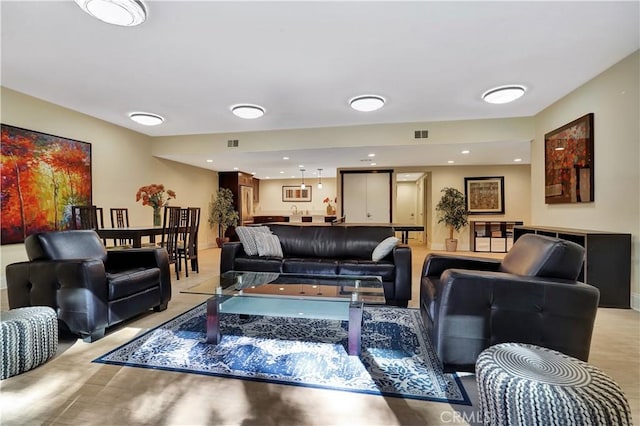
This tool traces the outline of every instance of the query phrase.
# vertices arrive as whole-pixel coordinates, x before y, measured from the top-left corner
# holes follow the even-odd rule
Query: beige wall
[[[196,206],[203,208],[203,223],[201,237],[203,246],[215,244],[215,236],[206,225],[206,219],[209,198],[218,186],[217,174],[211,171],[151,157],[152,138],[94,118],[2,87],[1,99],[2,123],[91,143],[92,147],[92,166],[93,202],[107,211],[111,207],[129,207],[131,225],[150,225],[152,220],[152,209],[135,202],[135,195],[139,187],[151,183],[161,183],[176,191],[178,199],[171,202],[175,205]],[[5,286],[5,266],[10,263],[27,260],[23,244],[0,246],[2,272],[0,286]]]
[[[318,178],[313,176],[309,178],[305,177],[305,183],[312,187],[312,202],[282,202],[282,186],[295,186],[300,185],[302,179],[264,179],[260,180],[260,199],[258,204],[255,208],[255,215],[269,215],[273,214],[282,215],[289,215],[292,211],[292,206],[296,206],[299,212],[305,212],[308,210],[310,214],[315,214],[322,215],[326,214],[326,209],[327,205],[322,202],[328,196],[332,201],[336,196],[336,178],[322,178],[323,188],[317,189]]]
[[[511,165],[509,166],[462,166],[436,167],[430,168],[432,208],[428,211],[431,230],[427,237],[432,249],[440,250],[444,249],[444,241],[448,236],[448,231],[444,224],[438,222],[439,218],[434,209],[442,195],[440,191],[445,187],[453,187],[464,193],[464,177],[473,177],[504,176],[505,206],[505,215],[469,215],[469,221],[495,220],[500,221],[507,220],[522,221],[530,224],[530,201],[531,197],[530,190],[531,185],[529,165]],[[458,240],[458,250],[469,250],[470,245],[469,230],[468,225],[455,236]]]
[[[531,212],[532,224],[628,233],[632,233],[632,306],[640,310],[640,119],[639,99],[640,53],[636,52],[544,110],[535,117],[536,128],[534,141],[532,145],[532,165]],[[590,112],[594,112],[594,144],[595,194],[593,203],[581,204],[559,204],[549,205],[544,203],[544,134]]]

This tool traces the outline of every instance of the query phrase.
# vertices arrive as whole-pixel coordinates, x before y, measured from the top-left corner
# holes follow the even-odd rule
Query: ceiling
[[[640,44],[639,2],[390,2],[146,1],[149,19],[142,25],[130,28],[107,25],[87,15],[73,1],[1,1],[2,46],[1,85],[150,136],[254,132],[272,130],[532,116],[639,48]],[[418,157],[432,165],[458,154],[466,141],[459,141],[459,146],[425,145],[418,154],[413,146],[376,148],[392,157],[385,165],[408,166]],[[311,158],[327,177],[335,173],[335,168],[361,166],[362,153],[347,148],[306,150],[302,145],[296,163]],[[518,157],[529,163],[528,141],[505,141],[474,150],[461,164],[485,164],[473,154],[485,151],[490,160],[500,154],[509,162]],[[229,168],[233,166],[262,176],[279,173],[279,166],[263,167],[266,152],[218,157]],[[491,105],[480,100],[483,92],[496,86],[516,83],[528,87],[524,97],[508,105]],[[349,108],[348,101],[354,96],[372,93],[386,97],[385,108],[365,114]],[[231,114],[230,106],[240,103],[260,104],[267,109],[264,117],[246,121]],[[163,125],[147,128],[128,119],[129,112],[149,111],[166,117]],[[190,159],[172,159],[211,168],[201,162],[210,154],[204,152]],[[284,152],[273,152],[274,159]]]

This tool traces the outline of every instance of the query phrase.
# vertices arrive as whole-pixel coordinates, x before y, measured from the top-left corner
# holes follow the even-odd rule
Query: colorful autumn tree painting
[[[71,227],[70,209],[72,205],[91,205],[91,144],[19,128],[2,124],[0,168],[1,166],[0,205],[2,218],[0,239],[2,244],[20,243],[30,234],[36,232],[67,229]]]

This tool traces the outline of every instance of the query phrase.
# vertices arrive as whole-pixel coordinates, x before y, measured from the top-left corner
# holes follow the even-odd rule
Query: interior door
[[[366,175],[366,210],[365,214],[366,218],[365,222],[380,223],[391,223],[391,173],[373,173]]]
[[[391,223],[391,171],[373,172],[341,172],[342,180],[342,215],[345,216],[345,221],[352,223]]]

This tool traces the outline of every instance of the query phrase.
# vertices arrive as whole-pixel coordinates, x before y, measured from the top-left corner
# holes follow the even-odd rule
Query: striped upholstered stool
[[[480,353],[476,363],[476,376],[482,413],[481,417],[486,425],[631,425],[632,421],[628,403],[620,388],[610,377],[594,366],[556,351],[527,344],[506,343],[493,346]]]
[[[58,322],[56,312],[51,307],[28,307],[15,309],[1,313],[0,322],[0,341],[2,345],[2,380],[37,367],[49,359],[56,353],[58,344]]]

